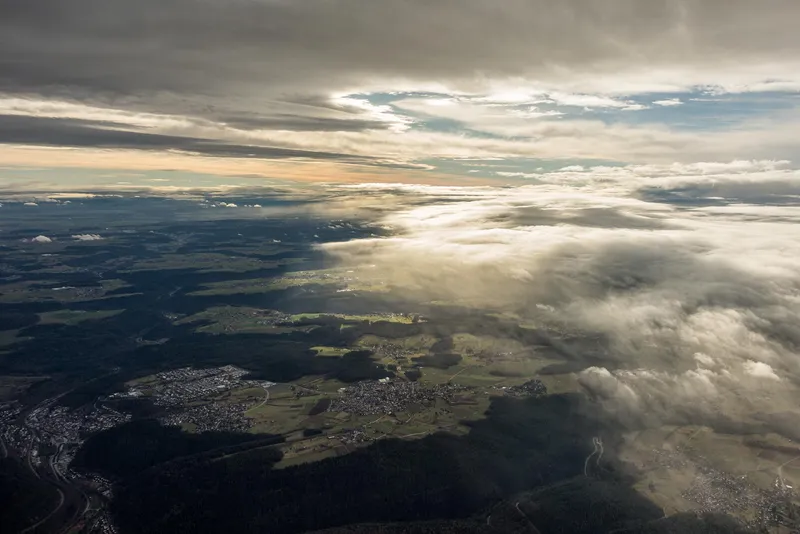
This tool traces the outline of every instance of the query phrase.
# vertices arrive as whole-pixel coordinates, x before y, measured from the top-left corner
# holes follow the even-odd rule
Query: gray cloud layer
[[[347,0],[291,2],[282,0],[145,0],[133,3],[121,0],[38,1],[2,0],[0,9],[0,88],[5,91],[63,93],[78,97],[113,99],[151,94],[163,99],[168,92],[180,93],[169,104],[199,108],[193,97],[220,97],[214,104],[240,108],[237,98],[252,101],[296,94],[323,94],[388,78],[409,78],[427,82],[510,76],[553,78],[569,71],[611,72],[619,69],[693,66],[744,65],[753,62],[778,63],[796,58],[800,51],[795,21],[800,19],[800,4],[792,0],[684,0],[680,1],[590,0],[509,0],[497,5],[479,0],[392,0],[381,2]]]
[[[11,115],[0,115],[0,143],[38,145],[43,146],[87,147],[150,150],[178,150],[205,156],[245,158],[326,160],[355,164],[404,168],[403,164],[387,163],[371,158],[338,153],[263,146],[244,145],[198,138],[133,131],[114,128],[130,126],[113,122]]]

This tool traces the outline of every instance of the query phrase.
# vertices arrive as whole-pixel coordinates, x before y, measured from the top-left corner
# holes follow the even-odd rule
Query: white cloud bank
[[[70,236],[77,241],[94,241],[103,240],[104,238],[97,234],[79,234]]]

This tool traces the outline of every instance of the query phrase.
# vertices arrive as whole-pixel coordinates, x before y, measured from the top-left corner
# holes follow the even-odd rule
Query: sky
[[[181,188],[195,181],[255,186],[264,181],[477,185],[534,183],[544,175],[582,168],[587,175],[604,174],[609,166],[639,174],[643,166],[658,174],[675,166],[767,162],[794,170],[800,158],[800,38],[796,29],[800,6],[795,0],[560,0],[506,0],[497,4],[480,0],[144,0],[133,3],[121,0],[1,0],[0,17],[0,188],[53,190],[108,187]]]

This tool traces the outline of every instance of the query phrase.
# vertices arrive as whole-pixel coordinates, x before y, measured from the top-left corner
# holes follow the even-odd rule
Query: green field
[[[298,331],[308,332],[317,326],[313,322],[331,318],[344,322],[356,323],[365,322],[378,322],[382,321],[409,324],[413,321],[413,317],[405,314],[389,314],[355,315],[320,313],[304,313],[287,316],[276,316],[273,311],[256,308],[233,306],[220,306],[210,308],[193,315],[176,319],[173,323],[180,325],[195,323],[209,323],[197,325],[196,332],[202,332],[220,334],[227,333],[266,333],[277,334]],[[323,350],[321,355],[335,355],[331,351]],[[293,326],[289,323],[302,323],[306,324]]]
[[[324,357],[340,357],[352,350],[350,348],[322,346],[318,346],[310,348],[316,352],[317,356]]]
[[[70,287],[67,283],[62,284],[57,280],[17,282],[0,286],[0,304],[5,303],[46,302],[50,301],[61,302],[73,302],[113,298],[106,296],[109,292],[128,286],[126,282],[116,279],[109,279],[98,283],[97,287],[89,288]],[[52,285],[57,289],[34,287],[42,285]],[[124,295],[113,295],[118,298]],[[135,294],[132,290],[130,294]]]
[[[383,415],[361,415],[328,410],[327,403],[341,395],[339,389],[349,385],[320,375],[270,386],[268,395],[259,387],[244,387],[198,400],[192,404],[219,403],[252,403],[245,415],[252,422],[250,433],[281,435],[286,440],[280,447],[285,456],[277,467],[286,467],[350,452],[355,448],[385,438],[418,439],[439,431],[460,434],[470,431],[465,423],[484,418],[492,397],[504,395],[503,388],[522,384],[535,375],[535,371],[548,363],[517,341],[499,337],[458,334],[452,335],[453,351],[460,353],[463,359],[457,364],[445,369],[429,366],[418,367],[414,358],[431,353],[431,348],[443,338],[428,334],[389,339],[371,335],[360,336],[350,347],[320,345],[311,347],[318,357],[339,358],[353,350],[366,349],[374,351],[374,360],[385,365],[397,366],[397,380],[405,380],[404,372],[414,369],[421,371],[420,385],[455,384],[469,388],[449,399],[437,398],[431,405],[413,404],[396,413]],[[266,317],[292,322],[310,323],[307,328],[314,328],[313,321],[333,318],[355,322],[389,320],[411,323],[412,315],[356,315],[305,313],[288,316],[275,316],[273,311],[254,308],[226,306],[214,308],[177,320],[176,324],[187,324],[198,321],[211,321],[210,325],[199,327],[202,331],[235,332],[278,327],[258,324]],[[574,391],[577,386],[571,374],[541,377],[550,391]],[[133,381],[145,395],[157,380],[154,376]],[[321,434],[305,435],[303,430],[316,429]],[[363,433],[364,440],[352,438],[355,431]]]
[[[25,340],[30,338],[22,338],[18,337],[19,330],[2,330],[0,333],[0,348],[10,346],[14,344]]]
[[[469,428],[462,423],[483,418],[489,406],[491,396],[500,392],[487,387],[499,381],[498,377],[481,377],[479,368],[473,371],[464,382],[475,382],[476,388],[466,391],[451,404],[439,398],[430,406],[412,405],[405,411],[387,415],[357,415],[344,412],[326,411],[313,415],[308,414],[321,400],[337,398],[339,388],[346,386],[340,382],[319,377],[314,379],[307,377],[303,380],[271,387],[269,401],[250,410],[245,414],[255,423],[250,431],[256,433],[282,434],[287,440],[281,447],[284,457],[277,467],[282,467],[315,461],[331,456],[352,451],[355,447],[368,445],[371,441],[388,438],[419,439],[436,431],[445,431],[460,434],[467,432]],[[435,370],[429,374],[424,374],[421,383],[444,383],[453,375],[451,371]],[[342,443],[341,436],[358,429],[370,439],[361,443]],[[320,429],[323,434],[312,436],[302,436],[302,429]],[[297,392],[302,392],[303,396],[297,397]]]
[[[28,377],[6,376],[0,376],[0,401],[16,398],[31,386],[36,383],[47,379],[47,377]]]
[[[92,312],[80,310],[57,310],[59,311],[47,312],[39,314],[40,318],[40,324],[59,324],[74,325],[86,321],[102,319],[116,315],[123,312],[125,310],[117,310],[95,311]]]
[[[230,280],[205,284],[202,289],[190,293],[190,295],[199,296],[263,293],[308,285],[343,286],[349,291],[381,292],[387,290],[384,285],[371,280],[362,280],[347,272],[340,269],[329,269],[316,271],[298,271],[285,276],[270,278],[255,278],[244,280]],[[296,259],[283,260],[280,264],[297,263],[303,260]]]
[[[270,333],[274,334],[291,332],[300,330],[307,331],[314,327],[277,326],[271,323],[269,310],[255,308],[231,306],[210,307],[202,312],[173,321],[177,325],[189,324],[197,322],[209,322],[197,327],[195,331],[218,334],[229,333]]]
[[[291,315],[291,321],[296,322],[313,320],[328,317],[333,317],[344,321],[355,322],[379,322],[383,321],[404,324],[411,324],[413,321],[413,316],[406,314],[382,314],[360,315],[332,314],[333,313],[303,313]]]
[[[127,272],[172,269],[194,269],[200,272],[240,272],[275,267],[279,265],[280,261],[267,261],[244,257],[234,257],[223,254],[209,253],[194,253],[190,254],[166,253],[155,259],[148,259],[135,262],[129,268]]]
[[[283,277],[279,278],[254,278],[246,280],[237,280],[218,282],[205,284],[203,289],[189,293],[189,295],[196,296],[208,296],[234,294],[266,293],[314,283],[334,283],[330,281],[324,282],[320,280],[301,278],[290,278]]]

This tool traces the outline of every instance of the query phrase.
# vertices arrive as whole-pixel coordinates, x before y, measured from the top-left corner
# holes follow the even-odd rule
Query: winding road
[[[584,464],[584,476],[588,476],[588,467],[590,459],[597,454],[596,465],[598,467],[604,451],[602,440],[600,437],[592,437],[592,443],[594,448],[593,452],[589,455],[587,457]]]
[[[784,467],[797,460],[800,459],[800,456],[797,456],[789,460],[778,466],[777,471],[778,479],[781,485],[782,489],[792,489],[792,487],[787,485],[784,480],[782,471]]]
[[[263,401],[255,407],[251,408],[251,410],[260,408],[266,404],[269,401],[270,397],[270,392],[268,388],[263,388],[266,394],[266,395]]]
[[[45,523],[49,520],[64,506],[65,500],[65,496],[63,492],[60,488],[56,488],[59,494],[59,501],[56,507],[46,516],[35,524],[28,527],[20,531],[19,530],[19,534],[25,534],[33,531]]]
[[[515,507],[518,513],[523,517],[527,524],[534,533],[535,534],[542,534],[538,529],[531,521],[528,517],[520,507],[520,503],[519,501],[515,503]]]

